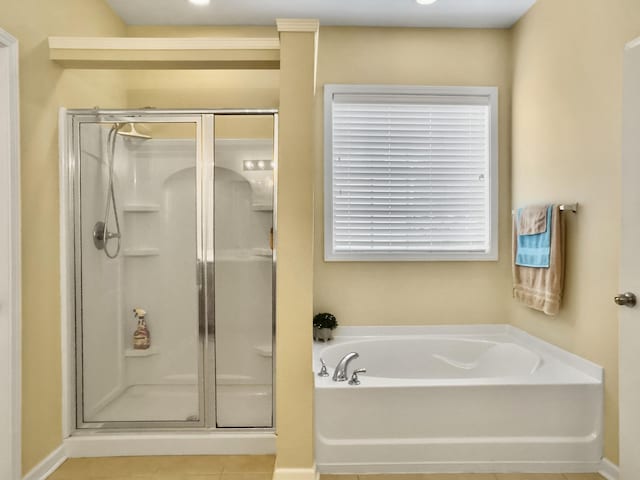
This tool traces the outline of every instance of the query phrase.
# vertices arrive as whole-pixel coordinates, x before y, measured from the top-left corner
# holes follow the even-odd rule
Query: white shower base
[[[93,433],[87,434],[77,433],[70,437],[64,439],[63,444],[64,455],[69,458],[88,457],[125,456],[170,455],[229,455],[274,454],[276,450],[276,438],[274,432],[258,432],[244,431],[240,432],[210,431],[189,432],[116,433]]]
[[[174,384],[134,385],[127,388],[90,418],[91,422],[176,421],[196,420],[198,416],[198,391],[196,385],[184,383]],[[217,405],[217,424],[221,427],[248,427],[269,428],[272,424],[272,411],[271,404],[272,390],[270,385],[219,384],[216,395]]]
[[[98,412],[91,420],[99,422],[122,421],[184,421],[198,417],[198,391],[196,385],[176,384],[166,384],[164,385],[134,385],[127,388],[118,396]]]
[[[164,432],[110,432],[106,430],[75,431],[64,440],[64,453],[68,458],[83,457],[157,455],[205,455],[214,453],[218,455],[275,454],[275,433],[266,428],[257,430],[230,431],[225,429]],[[198,398],[194,384],[183,383],[156,385],[135,385],[128,388],[97,413],[98,421],[122,421],[182,420],[197,412]],[[256,408],[249,416],[253,420],[270,414],[271,387],[267,385],[220,385],[218,391],[218,402],[226,404],[226,409],[231,417],[224,417],[230,422],[247,418],[246,408]],[[236,409],[228,410],[235,405]]]

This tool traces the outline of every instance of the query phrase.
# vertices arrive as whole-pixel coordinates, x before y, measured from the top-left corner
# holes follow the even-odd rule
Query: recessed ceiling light
[[[210,0],[189,0],[190,3],[194,5],[204,6],[210,4]]]
[[[430,5],[436,2],[438,0],[416,0],[417,3],[421,5]]]

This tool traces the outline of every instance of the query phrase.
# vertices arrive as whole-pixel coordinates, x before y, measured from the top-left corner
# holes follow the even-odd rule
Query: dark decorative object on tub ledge
[[[334,315],[327,313],[318,313],[313,318],[313,340],[321,342],[326,342],[333,339],[333,330],[339,325]]]

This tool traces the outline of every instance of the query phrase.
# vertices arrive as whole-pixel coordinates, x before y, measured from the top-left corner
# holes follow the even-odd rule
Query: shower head
[[[131,123],[122,125],[123,128],[126,125],[130,125],[130,130],[126,131],[122,131],[121,129],[118,129],[117,132],[119,135],[124,136],[129,138],[133,138],[146,140],[152,138],[151,136],[138,132],[135,127],[135,123]]]

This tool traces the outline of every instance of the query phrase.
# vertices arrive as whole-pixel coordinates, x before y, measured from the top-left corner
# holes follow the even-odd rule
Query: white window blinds
[[[495,211],[497,171],[494,123],[495,89],[445,89],[413,88],[407,93],[400,87],[383,87],[377,92],[368,87],[327,85],[325,108],[329,107],[325,124],[327,137],[326,148],[325,255],[326,260],[416,260],[495,259]]]

